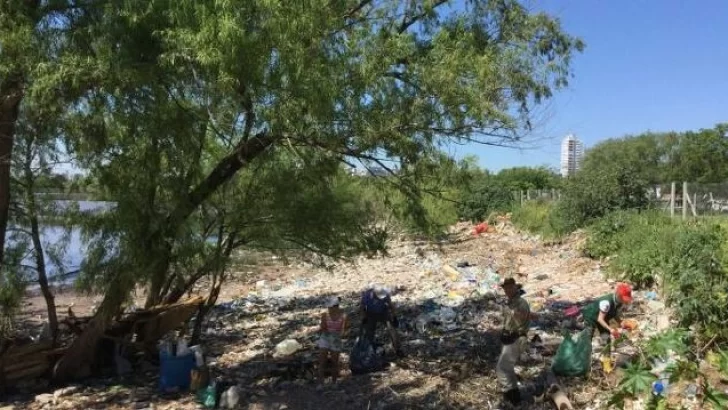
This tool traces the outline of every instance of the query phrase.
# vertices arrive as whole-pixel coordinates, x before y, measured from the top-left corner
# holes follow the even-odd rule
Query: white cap
[[[339,297],[335,296],[331,297],[326,301],[326,307],[328,308],[332,307],[337,306],[340,304],[340,300]]]
[[[383,286],[379,285],[375,285],[374,284],[373,289],[375,296],[379,299],[383,299],[389,296],[389,292],[387,288]]]

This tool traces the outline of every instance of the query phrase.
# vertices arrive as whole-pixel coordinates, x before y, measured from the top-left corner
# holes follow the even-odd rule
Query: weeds
[[[659,376],[668,376],[670,386],[680,381],[701,381],[698,390],[703,393],[696,395],[696,399],[703,409],[708,409],[710,405],[714,409],[724,409],[728,407],[728,395],[719,391],[707,382],[708,378],[701,370],[699,365],[700,353],[695,351],[691,351],[687,346],[696,345],[690,341],[690,333],[684,330],[671,330],[655,336],[642,345],[640,354],[636,361],[627,365],[616,390],[609,401],[608,406],[624,410],[626,399],[648,398],[647,409],[653,410],[670,409],[669,399],[670,395],[651,395],[652,386]],[[708,355],[708,363],[723,375],[728,377],[728,352],[719,350]],[[660,365],[660,361],[664,366],[657,375],[653,373]],[[668,360],[669,356],[675,358],[672,362]]]
[[[539,201],[531,201],[518,208],[513,211],[511,219],[514,225],[520,229],[541,235],[542,238],[548,240],[559,239],[569,233],[559,217],[554,213],[554,209],[549,202]]]

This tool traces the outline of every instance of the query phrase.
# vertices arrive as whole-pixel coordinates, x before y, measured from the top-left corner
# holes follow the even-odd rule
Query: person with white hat
[[[373,342],[378,323],[385,323],[389,334],[392,340],[392,344],[395,351],[398,356],[403,356],[396,328],[399,324],[394,305],[391,299],[388,289],[380,285],[373,285],[363,292],[361,302],[362,324],[366,338]]]
[[[333,382],[337,381],[339,373],[339,359],[343,346],[342,338],[345,337],[348,329],[348,321],[347,316],[340,307],[340,298],[337,296],[333,296],[326,301],[327,312],[323,313],[320,324],[320,329],[321,335],[317,344],[320,350],[319,359],[319,381],[324,381],[327,364],[330,360],[332,368],[332,378]]]
[[[504,399],[512,405],[517,405],[521,403],[521,396],[515,371],[515,366],[519,359],[522,352],[526,351],[528,344],[527,334],[530,323],[530,307],[527,301],[522,298],[522,286],[516,282],[514,278],[506,278],[501,286],[507,297],[507,303],[503,310],[504,319],[503,328],[501,335],[502,349],[496,368],[496,374],[503,390]]]

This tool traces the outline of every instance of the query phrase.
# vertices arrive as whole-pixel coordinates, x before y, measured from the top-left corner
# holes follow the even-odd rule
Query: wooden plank
[[[40,377],[50,370],[50,363],[44,363],[38,365],[21,370],[16,372],[10,373],[6,373],[4,376],[7,385],[11,382],[16,382],[20,380],[27,379],[31,379]]]
[[[24,355],[31,354],[52,348],[52,341],[42,342],[32,343],[20,346],[13,346],[8,349],[3,355],[3,357],[14,357]]]

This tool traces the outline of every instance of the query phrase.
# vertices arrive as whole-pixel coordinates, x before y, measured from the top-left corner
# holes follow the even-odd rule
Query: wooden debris
[[[76,337],[73,344],[69,347],[56,348],[50,341],[11,345],[0,354],[0,378],[2,387],[11,386],[22,380],[35,379],[52,373],[61,380],[86,375],[97,357],[96,352],[102,340],[131,340],[133,335],[137,336],[138,343],[129,343],[136,347],[155,347],[157,341],[168,332],[180,326],[192,317],[204,301],[201,296],[179,303],[159,306],[126,314],[119,320],[104,326],[97,318],[72,316],[62,321]],[[86,360],[78,360],[79,356]]]

